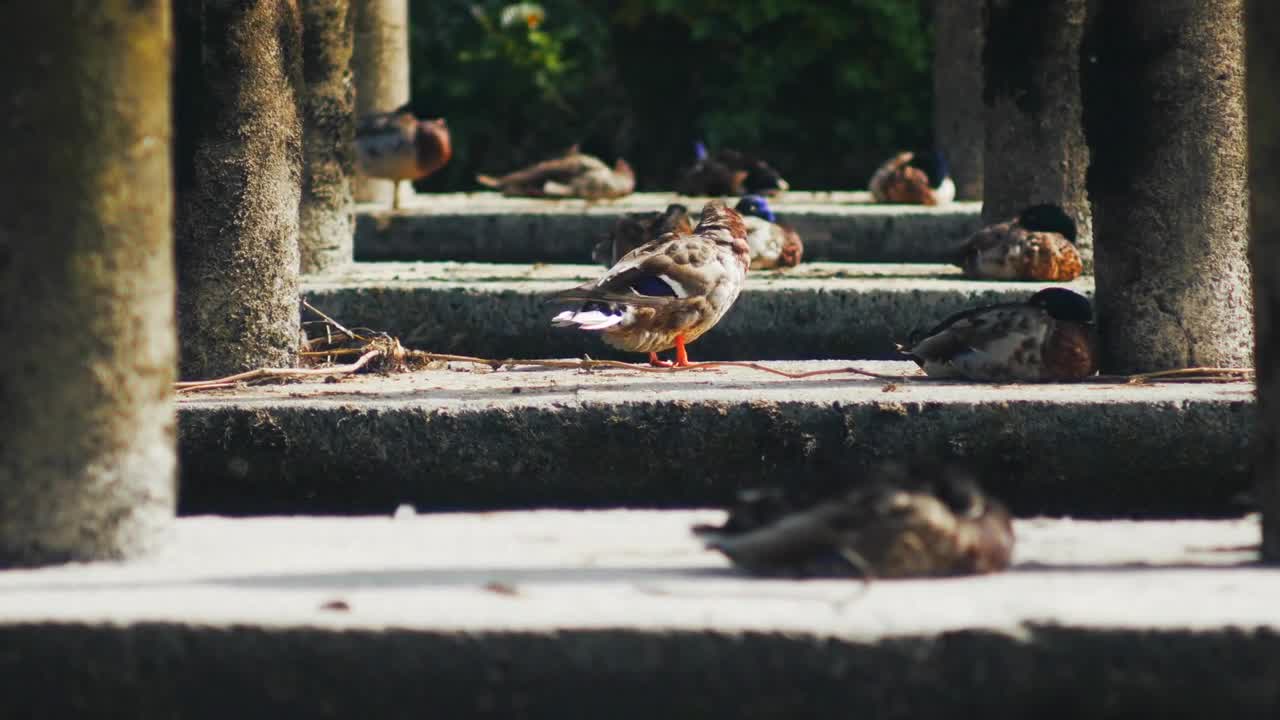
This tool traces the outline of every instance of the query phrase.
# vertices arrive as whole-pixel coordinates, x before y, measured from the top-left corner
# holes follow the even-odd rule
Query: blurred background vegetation
[[[413,104],[420,115],[448,117],[455,155],[449,167],[418,185],[425,191],[475,190],[475,172],[503,173],[576,144],[610,162],[620,154],[636,168],[640,190],[670,189],[680,168],[692,163],[694,140],[759,154],[780,170],[796,189],[861,189],[877,165],[897,148],[927,146],[931,140],[931,33],[928,0],[623,0],[545,0],[539,4],[493,1],[415,0],[411,1]]]

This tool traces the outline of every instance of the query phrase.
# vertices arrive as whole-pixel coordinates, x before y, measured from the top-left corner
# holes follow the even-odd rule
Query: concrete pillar
[[[934,59],[933,66],[935,143],[945,152],[957,187],[957,200],[981,200],[983,192],[983,164],[985,152],[982,55],[984,39],[984,0],[934,0]]]
[[[1088,272],[1092,267],[1093,234],[1085,178],[1090,157],[1081,126],[1079,47],[1088,6],[1086,0],[987,0],[986,42],[983,50],[986,153],[984,164],[983,223],[1004,221],[1031,204],[1056,203],[1077,222],[1077,242]]]
[[[131,557],[163,539],[175,512],[175,417],[172,386],[176,361],[173,299],[170,126],[171,27],[167,0],[102,0],[76,3],[10,3],[0,6],[0,86],[5,87],[3,123],[8,140],[0,161],[0,399],[0,567]]]
[[[1280,83],[1280,6],[1272,0],[1247,0],[1247,74],[1253,270],[1256,306],[1258,417],[1255,452],[1255,474],[1262,511],[1264,560],[1280,563],[1280,99],[1275,92]]]
[[[356,92],[356,117],[371,113],[391,111],[408,102],[411,94],[408,38],[409,32],[408,0],[352,0],[355,26],[354,53],[352,63]],[[388,180],[357,177],[354,188],[356,202],[374,202],[385,206],[390,204],[396,184]]]
[[[305,87],[303,102],[303,144],[304,158],[300,218],[301,271],[305,273],[317,272],[349,263],[353,260],[353,204],[350,181],[354,168],[353,138],[354,132],[354,89],[351,74],[352,40],[351,6],[349,0],[302,0],[303,40],[303,76]]]
[[[1093,203],[1097,245],[1096,307],[1103,344],[1103,370],[1117,374],[1197,366],[1251,366],[1253,343],[1252,298],[1247,251],[1247,201],[1242,0],[1097,0],[1086,34],[1083,57],[1085,125],[1093,161],[1088,174],[1088,191]]]
[[[175,173],[178,195],[178,235],[180,374],[185,379],[209,378],[262,366],[284,367],[295,364],[299,347],[299,208],[302,150],[298,92],[301,81],[300,17],[295,0],[205,0],[202,13],[198,3],[179,3],[179,66],[175,77],[178,140]]]

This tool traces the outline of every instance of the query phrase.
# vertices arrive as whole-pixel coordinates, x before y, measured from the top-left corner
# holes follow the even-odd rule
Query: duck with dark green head
[[[780,224],[766,199],[759,195],[744,195],[735,208],[743,217],[748,229],[748,241],[751,251],[751,269],[776,269],[793,267],[799,264],[803,256],[803,244],[797,232],[789,226]]]
[[[1091,305],[1087,298],[1069,289],[1054,287],[1041,290],[1024,302],[1008,303],[972,308],[949,317],[909,347],[899,347],[900,351],[919,365],[929,377],[994,382],[1064,382],[1080,380],[1097,373],[1097,343]]]
[[[956,263],[962,267],[966,276],[980,279],[1064,282],[1074,280],[1083,270],[1082,259],[1074,243],[1077,237],[1077,224],[1059,205],[1039,204],[1024,209],[1015,218],[983,228],[968,239],[957,253]]]

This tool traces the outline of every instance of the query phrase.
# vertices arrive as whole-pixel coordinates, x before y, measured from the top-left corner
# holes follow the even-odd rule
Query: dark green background
[[[522,22],[503,26],[499,19],[506,2],[414,0],[411,5],[414,107],[421,114],[448,117],[456,153],[449,167],[417,185],[425,191],[472,190],[475,172],[501,173],[576,143],[609,161],[621,153],[637,170],[639,189],[669,189],[679,168],[691,162],[693,140],[757,152],[779,168],[795,189],[862,189],[875,166],[897,148],[927,145],[931,137],[931,34],[927,0],[852,0],[848,2],[769,0],[624,0],[620,2],[546,0],[544,22],[534,30]]]

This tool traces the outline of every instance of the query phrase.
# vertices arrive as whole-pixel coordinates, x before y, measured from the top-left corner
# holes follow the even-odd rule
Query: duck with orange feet
[[[451,159],[451,139],[446,121],[442,118],[418,120],[407,104],[392,112],[371,114],[362,117],[357,125],[354,144],[358,171],[367,177],[387,179],[396,183],[393,193],[393,209],[399,208],[401,182],[423,179],[444,167]]]
[[[748,229],[748,243],[751,253],[751,269],[779,269],[793,267],[799,264],[803,256],[803,244],[797,232],[789,226],[778,223],[776,216],[763,195],[744,195],[735,208],[743,217]]]
[[[1080,380],[1097,373],[1097,345],[1091,305],[1087,298],[1068,289],[1055,287],[1039,291],[1023,302],[1001,304],[969,309],[949,317],[908,348],[899,346],[899,350],[919,365],[929,377],[998,382],[1063,382]]]
[[[1059,205],[1041,204],[1025,208],[1015,218],[983,228],[968,239],[958,253],[955,263],[962,267],[966,276],[979,279],[1065,282],[1073,280],[1081,274],[1083,266],[1080,254],[1074,244],[1077,236],[1077,224]]]
[[[816,502],[805,501],[795,490],[770,489],[743,492],[722,525],[698,525],[692,529],[710,548],[726,555],[734,565],[756,575],[797,577],[912,578],[990,573],[1005,569],[1010,564],[1015,540],[1010,513],[1002,503],[984,494],[972,477],[950,469],[921,473],[896,466],[882,470],[872,482]]]
[[[869,188],[874,200],[880,203],[939,205],[952,202],[955,198],[956,188],[944,155],[940,150],[930,153],[901,152],[889,159],[875,172],[870,181]]]
[[[551,301],[580,303],[576,308],[559,313],[552,320],[553,325],[598,333],[607,344],[624,351],[648,353],[651,365],[671,366],[658,358],[657,353],[675,347],[675,366],[689,366],[686,346],[713,327],[735,302],[745,281],[749,265],[747,230],[740,214],[720,201],[706,203],[697,226],[688,234],[670,233],[625,255],[598,280],[553,295]]]
[[[501,191],[504,196],[559,198],[579,198],[589,200],[615,199],[632,193],[635,186],[635,173],[625,159],[619,157],[612,168],[595,156],[580,152],[575,144],[561,156],[546,160],[502,176],[476,175],[477,183]]]

